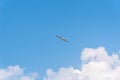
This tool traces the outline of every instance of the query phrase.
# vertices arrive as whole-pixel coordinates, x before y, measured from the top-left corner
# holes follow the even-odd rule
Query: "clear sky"
[[[106,48],[108,52],[112,53],[113,52],[119,51],[120,47],[120,1],[118,0],[0,0],[0,67],[5,67],[11,65],[19,65],[27,70],[28,72],[32,71],[36,71],[38,72],[43,76],[48,68],[52,68],[50,69],[56,70],[61,67],[66,67],[70,66],[79,67],[80,61],[80,54],[83,49],[87,47],[98,48],[96,47],[102,46]],[[70,41],[67,43],[61,41],[54,36],[56,35],[60,35],[65,37]]]

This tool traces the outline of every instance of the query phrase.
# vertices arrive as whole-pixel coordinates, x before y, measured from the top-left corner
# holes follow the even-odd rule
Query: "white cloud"
[[[82,64],[80,69],[76,69],[72,67],[68,68],[60,68],[58,72],[55,72],[50,69],[47,70],[47,76],[43,78],[45,79],[43,80],[120,80],[120,60],[118,55],[116,54],[112,54],[110,57],[107,52],[104,48],[105,47],[100,47],[96,49],[90,48],[86,48],[82,51],[81,56],[81,58]]]
[[[0,80],[35,80],[36,76],[37,78],[37,73],[34,73],[27,75],[24,74],[24,70],[17,65],[15,66],[10,66],[4,69],[0,69]]]

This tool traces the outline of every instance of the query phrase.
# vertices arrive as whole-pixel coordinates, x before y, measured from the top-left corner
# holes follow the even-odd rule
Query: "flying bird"
[[[63,41],[68,42],[68,40],[67,40],[63,37],[56,35],[56,37]]]

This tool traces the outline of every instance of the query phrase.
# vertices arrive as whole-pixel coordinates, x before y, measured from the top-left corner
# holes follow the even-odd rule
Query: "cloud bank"
[[[35,80],[36,76],[37,78],[37,73],[32,73],[28,75],[25,74],[23,69],[21,68],[17,65],[15,66],[10,66],[5,69],[0,69],[0,80]]]
[[[54,72],[53,70],[49,69],[48,69],[46,73],[47,75],[48,76],[44,77],[44,80],[120,80],[120,60],[118,55],[116,54],[112,54],[111,56],[109,55],[108,54],[104,47],[100,47],[96,49],[90,48],[86,48],[82,51],[81,56],[81,60],[82,62],[81,67],[80,69],[76,69],[72,67],[66,68],[60,68],[58,72]]]

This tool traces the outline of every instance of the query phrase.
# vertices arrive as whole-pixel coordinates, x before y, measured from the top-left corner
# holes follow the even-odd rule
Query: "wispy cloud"
[[[0,69],[0,80],[35,80],[36,76],[37,78],[37,73],[31,73],[27,75],[24,74],[24,70],[17,65],[15,66],[8,66],[8,67],[4,69]]]
[[[76,69],[72,67],[66,68],[60,68],[58,72],[54,72],[53,70],[49,69],[47,71],[47,76],[43,78],[45,79],[43,80],[120,80],[120,75],[119,77],[120,71],[120,60],[118,55],[116,54],[112,54],[110,57],[104,47],[100,47],[96,49],[90,48],[86,48],[82,51],[81,56],[82,65],[80,69]]]

